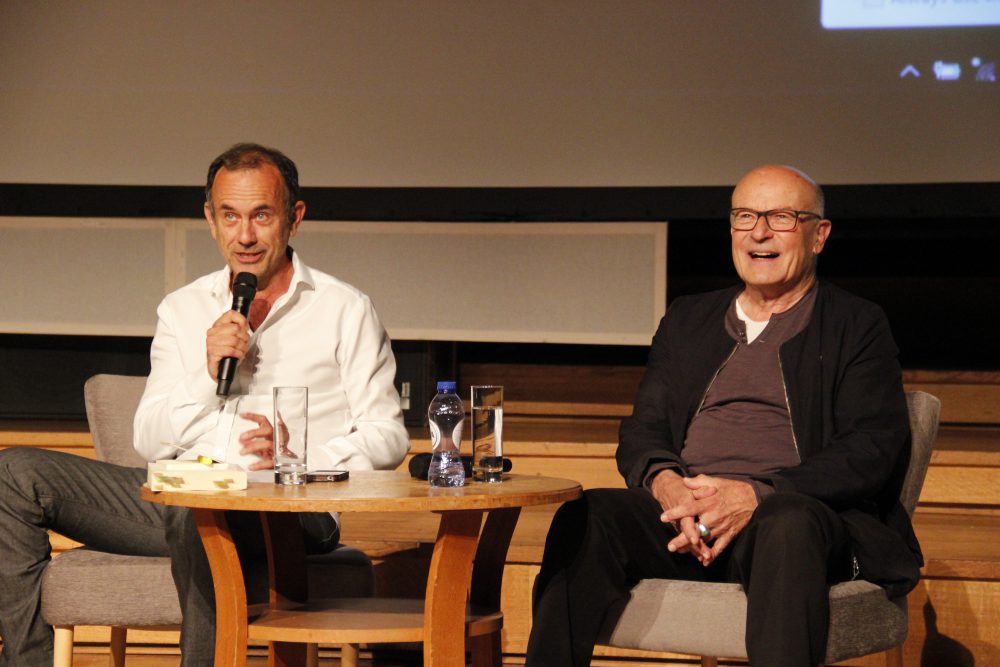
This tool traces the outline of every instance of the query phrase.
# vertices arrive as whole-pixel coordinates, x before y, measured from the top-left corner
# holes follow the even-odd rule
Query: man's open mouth
[[[773,259],[778,257],[780,253],[772,252],[750,252],[749,254],[752,259]]]

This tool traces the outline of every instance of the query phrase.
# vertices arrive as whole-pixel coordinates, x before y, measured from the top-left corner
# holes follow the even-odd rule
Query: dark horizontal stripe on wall
[[[724,220],[729,207],[729,186],[680,187],[414,188],[330,188],[303,188],[310,219],[401,221],[579,221]],[[0,183],[0,216],[137,217],[200,217],[204,199],[202,188],[191,186],[133,186]],[[952,184],[840,185],[826,186],[827,214],[833,219],[879,220],[888,218],[915,219],[1000,218],[1000,183],[956,183]]]
[[[151,338],[147,337],[77,336],[62,335],[0,334],[0,419],[67,419],[76,420],[84,418],[83,385],[87,378],[97,373],[111,373],[129,375],[148,375],[150,367],[149,351]]]
[[[25,184],[2,183],[0,187],[0,215],[9,216],[100,217],[200,217],[204,198],[203,190],[195,187],[179,186],[116,186],[92,185]]]

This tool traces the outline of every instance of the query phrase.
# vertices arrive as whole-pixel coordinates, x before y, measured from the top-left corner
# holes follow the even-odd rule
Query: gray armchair
[[[179,626],[181,613],[167,557],[124,556],[81,547],[60,554],[49,563],[43,576],[41,607],[42,617],[55,628],[54,667],[70,667],[72,663],[74,627],[78,625],[111,626],[110,665],[124,667],[127,628]],[[147,463],[133,450],[133,417],[145,385],[145,378],[113,375],[95,375],[85,383],[85,401],[89,425],[98,459],[123,466],[144,467]],[[309,595],[322,598],[372,596],[374,589],[374,576],[371,562],[364,553],[349,547],[341,546],[327,554],[308,557]],[[345,665],[356,658],[356,646],[344,649]]]
[[[617,647],[700,655],[703,667],[715,667],[718,657],[746,658],[745,640],[746,598],[739,584],[709,583],[660,579],[641,580],[632,590],[631,597],[620,617],[605,626],[601,643]],[[882,587],[860,580],[836,584],[830,588],[831,618],[826,660],[827,664],[884,651],[888,667],[902,667],[902,645],[908,635],[907,598],[888,599]],[[907,399],[912,437],[911,457],[900,500],[907,512],[912,515],[923,484],[938,429],[940,400],[926,392],[907,392]]]

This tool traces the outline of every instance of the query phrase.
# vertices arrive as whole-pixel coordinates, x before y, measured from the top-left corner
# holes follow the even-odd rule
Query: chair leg
[[[109,649],[109,667],[125,667],[126,653],[127,628],[120,626],[111,626],[111,635]]]
[[[72,667],[74,636],[74,626],[57,625],[53,627],[54,633],[54,648],[53,667]]]
[[[340,648],[340,663],[341,667],[357,667],[359,656],[359,644],[343,644]]]
[[[886,663],[886,667],[903,667],[903,648],[901,645],[892,648],[885,652]]]
[[[702,656],[701,659],[701,667],[717,667],[718,663],[718,657]]]

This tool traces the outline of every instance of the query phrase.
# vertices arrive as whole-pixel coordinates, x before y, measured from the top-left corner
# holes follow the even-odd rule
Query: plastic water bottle
[[[437,383],[437,394],[431,401],[428,411],[428,418],[432,443],[432,456],[427,478],[431,486],[442,487],[464,486],[465,474],[460,455],[462,432],[465,414],[461,398],[456,394],[456,382],[446,381]]]

